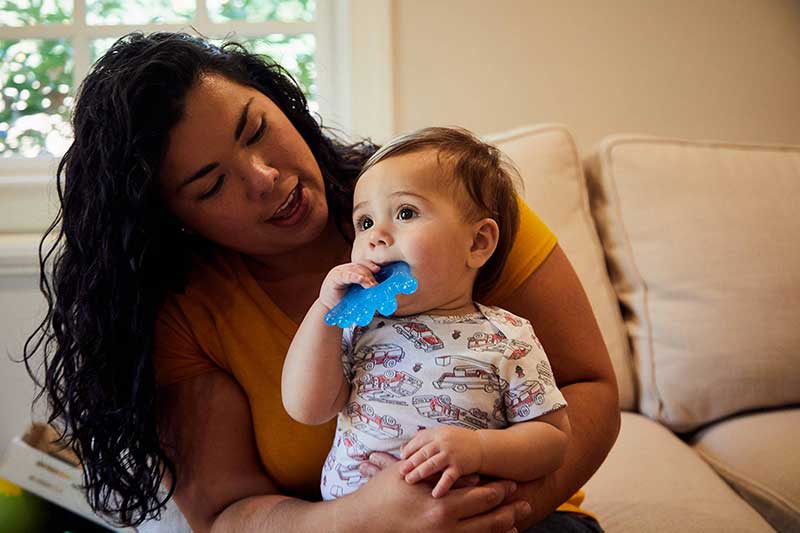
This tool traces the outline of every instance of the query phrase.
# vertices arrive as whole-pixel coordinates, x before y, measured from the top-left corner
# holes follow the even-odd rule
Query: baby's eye
[[[397,215],[400,220],[409,220],[418,215],[415,210],[408,207],[404,207],[399,210]]]
[[[372,219],[367,216],[362,216],[357,220],[356,224],[356,228],[361,231],[367,230],[375,224]]]

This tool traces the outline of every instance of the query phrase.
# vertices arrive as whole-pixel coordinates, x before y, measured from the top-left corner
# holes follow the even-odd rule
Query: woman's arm
[[[446,531],[507,531],[526,514],[520,502],[499,505],[514,489],[514,484],[506,481],[454,490],[445,498],[437,500],[430,497],[430,489],[424,485],[413,486],[406,483],[395,468],[387,468],[360,490],[343,498],[327,502],[309,502],[281,494],[262,468],[254,437],[248,400],[241,387],[224,372],[212,372],[159,389],[159,431],[163,446],[176,465],[177,477],[174,498],[193,530],[199,532],[286,532],[419,531],[423,532]],[[414,518],[409,520],[408,509],[414,509]]]
[[[323,319],[329,308],[316,300],[307,313],[292,341],[285,360],[282,375],[282,402],[288,414],[298,422],[313,425],[325,423],[335,416],[342,408],[349,397],[350,387],[342,371],[341,351],[342,331],[339,327],[326,325]]]
[[[549,359],[559,388],[568,403],[571,437],[562,466],[552,474],[530,483],[521,484],[515,497],[522,497],[532,505],[533,514],[517,526],[521,530],[542,519],[581,488],[602,463],[616,439],[620,423],[618,392],[615,376],[608,353],[586,295],[572,267],[560,246],[556,245],[548,257],[511,297],[498,305],[531,321]]]

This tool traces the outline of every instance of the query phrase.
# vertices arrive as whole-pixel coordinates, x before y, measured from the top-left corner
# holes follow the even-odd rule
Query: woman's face
[[[256,89],[238,84],[220,75],[207,74],[187,93],[183,118],[170,132],[167,152],[160,174],[160,187],[168,206],[187,229],[221,245],[252,256],[270,256],[289,251],[314,240],[323,231],[328,219],[328,210],[321,171],[309,147],[282,111],[271,100]]]

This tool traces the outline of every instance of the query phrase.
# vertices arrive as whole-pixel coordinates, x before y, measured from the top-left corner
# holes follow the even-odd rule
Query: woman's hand
[[[341,301],[350,285],[355,284],[359,284],[365,288],[369,288],[378,284],[373,274],[380,272],[380,266],[370,261],[355,263],[347,263],[337,266],[330,270],[323,282],[320,291],[319,300],[324,306],[330,310]]]
[[[398,461],[387,454],[373,453],[369,464],[362,465],[361,472],[373,477],[368,483],[346,498],[364,497],[357,504],[361,515],[374,515],[376,521],[374,525],[375,530],[426,532],[501,532],[516,531],[514,524],[523,519],[531,511],[528,502],[514,501],[503,504],[504,500],[513,496],[517,485],[511,481],[493,481],[481,486],[454,486],[444,497],[431,498],[430,487],[427,483],[408,484],[400,473]],[[477,483],[477,476],[468,476],[467,482]],[[413,515],[409,515],[409,510],[413,510]]]

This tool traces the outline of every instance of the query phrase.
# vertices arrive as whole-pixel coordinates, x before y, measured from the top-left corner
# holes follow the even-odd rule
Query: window
[[[0,9],[0,165],[0,180],[53,177],[54,161],[62,155],[71,142],[69,119],[76,89],[94,61],[119,37],[132,31],[182,31],[202,34],[218,44],[229,38],[242,42],[252,51],[269,55],[289,70],[305,91],[312,109],[346,131],[349,125],[336,90],[347,72],[333,63],[337,57],[333,30],[341,2],[334,0],[4,0]]]

